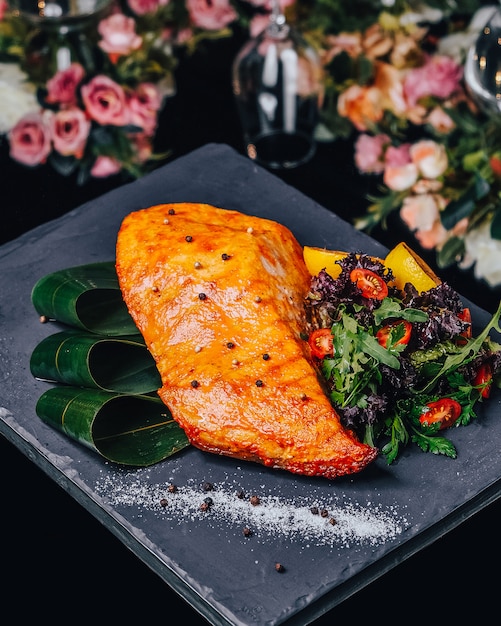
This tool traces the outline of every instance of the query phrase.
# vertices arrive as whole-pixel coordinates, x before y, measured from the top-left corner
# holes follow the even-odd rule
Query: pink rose
[[[221,29],[237,19],[238,15],[231,5],[229,0],[186,0],[186,7],[189,13],[191,21],[195,26],[203,29],[216,31]]]
[[[130,9],[137,15],[144,15],[148,13],[155,13],[161,6],[165,6],[169,4],[171,0],[127,0],[127,3]]]
[[[51,151],[51,138],[49,122],[49,115],[40,113],[30,113],[23,117],[10,131],[8,135],[10,146],[10,155],[12,159],[29,166],[35,166],[44,163]]]
[[[366,134],[360,134],[355,144],[355,162],[358,169],[364,173],[374,173],[379,174],[383,172],[385,167],[384,160],[384,149],[390,142],[390,138],[384,134],[380,134],[373,136]]]
[[[404,201],[400,212],[400,216],[409,229],[413,232],[416,238],[424,249],[440,249],[447,237],[447,231],[443,226],[440,219],[440,211],[445,205],[445,201],[440,195],[426,194],[412,196],[408,196]]]
[[[426,122],[432,126],[438,132],[443,134],[447,134],[455,128],[455,123],[449,115],[440,107],[435,107],[429,114],[426,119]]]
[[[428,231],[432,229],[437,219],[439,219],[439,209],[434,195],[430,194],[423,194],[419,195],[406,197],[400,210],[400,216],[404,222],[411,231]]]
[[[407,102],[412,108],[416,105],[420,99],[429,96],[434,96],[445,99],[451,96],[454,92],[458,90],[463,74],[463,68],[450,57],[437,55],[429,58],[426,63],[422,66],[409,71],[404,80],[404,91]]]
[[[422,248],[427,249],[441,249],[447,238],[447,231],[444,227],[439,218],[433,224],[432,228],[426,231],[416,231],[415,236]]]
[[[403,144],[397,147],[389,146],[385,153],[385,168],[383,178],[384,183],[393,191],[403,191],[412,187],[416,182],[418,178],[418,167],[411,161],[410,154],[410,144]]]
[[[392,167],[404,166],[411,162],[410,149],[410,145],[408,142],[397,147],[395,146],[389,146],[385,153],[385,165]]]
[[[120,13],[115,13],[100,22],[98,26],[98,31],[102,38],[99,43],[100,48],[109,55],[112,61],[115,61],[118,56],[124,56],[130,54],[131,52],[140,48],[142,44],[142,39],[135,31],[135,22],[133,18],[127,17]]]
[[[115,159],[111,157],[105,156],[98,156],[90,172],[91,176],[98,178],[102,178],[110,176],[120,172],[121,168],[121,164]]]
[[[88,84],[82,86],[81,91],[84,104],[88,115],[99,124],[106,125],[122,126],[128,124],[130,120],[130,114],[125,93],[122,87],[114,81],[108,77],[103,75],[98,75],[91,80]]]
[[[85,76],[85,70],[79,63],[72,63],[67,69],[59,71],[47,82],[48,95],[46,101],[53,104],[75,104],[77,99],[76,91],[78,86]]]
[[[74,107],[58,111],[53,115],[50,121],[51,133],[54,145],[54,149],[61,154],[67,156],[72,155],[79,159],[82,157],[91,126],[91,122],[87,118],[82,110]]]
[[[6,0],[0,0],[0,21],[3,20],[6,14],[9,7],[8,4]]]
[[[383,180],[386,185],[393,191],[404,191],[411,188],[418,178],[418,171],[416,165],[412,163],[399,166],[387,166],[384,171]]]
[[[410,155],[413,163],[417,166],[420,173],[426,178],[435,179],[444,173],[448,165],[448,159],[445,147],[432,140],[423,140],[413,144],[410,148]]]
[[[135,92],[131,93],[129,97],[128,102],[131,118],[131,123],[141,128],[148,136],[152,136],[156,130],[157,122],[157,113],[161,107],[162,101],[159,91],[155,85],[151,83],[142,83]]]

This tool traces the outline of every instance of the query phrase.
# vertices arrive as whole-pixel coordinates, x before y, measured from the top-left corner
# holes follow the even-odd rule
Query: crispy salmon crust
[[[310,276],[303,261],[302,248],[289,229],[276,222],[204,204],[179,203],[158,205],[131,213],[124,219],[117,237],[116,269],[124,300],[156,363],[162,380],[159,395],[194,446],[205,451],[251,461],[299,474],[332,478],[361,471],[377,456],[376,449],[358,441],[354,434],[343,427],[325,392],[307,343],[302,336],[308,326],[303,302],[310,285]]]

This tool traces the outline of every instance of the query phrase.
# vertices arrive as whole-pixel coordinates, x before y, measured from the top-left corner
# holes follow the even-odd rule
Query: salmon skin
[[[159,395],[194,446],[205,451],[255,462],[297,474],[333,478],[362,471],[376,456],[377,450],[359,441],[351,431],[343,427],[328,397],[304,336],[308,323],[304,301],[312,280],[303,261],[302,248],[288,228],[273,221],[203,204],[177,203],[159,205],[134,212],[125,217],[118,233],[116,252],[116,269],[123,298],[156,363],[162,382]]]

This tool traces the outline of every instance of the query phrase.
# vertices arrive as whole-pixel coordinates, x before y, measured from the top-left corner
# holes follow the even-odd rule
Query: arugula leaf
[[[337,322],[332,327],[334,351],[333,356],[323,359],[322,371],[326,379],[332,381],[331,398],[333,403],[341,407],[360,405],[367,393],[367,389],[376,389],[376,384],[381,382],[381,375],[378,365],[383,364],[394,369],[400,369],[400,361],[396,356],[379,344],[378,340],[360,325],[355,318],[344,311]]]
[[[379,342],[376,338],[360,328],[358,333],[360,340],[361,349],[374,358],[377,362],[382,363],[396,370],[400,369],[400,362],[398,358],[388,350],[379,344]]]
[[[438,379],[472,360],[481,348],[483,344],[487,339],[490,332],[494,330],[501,334],[500,322],[501,312],[501,300],[496,311],[493,315],[490,321],[483,330],[476,338],[468,340],[466,344],[455,354],[449,354],[446,358],[441,368],[433,378],[423,387],[422,391],[425,392],[433,388]]]

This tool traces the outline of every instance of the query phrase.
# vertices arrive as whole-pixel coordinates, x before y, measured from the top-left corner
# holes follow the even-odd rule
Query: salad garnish
[[[447,428],[468,425],[476,416],[477,404],[487,399],[493,385],[501,386],[501,345],[492,340],[492,331],[500,332],[501,304],[483,331],[476,337],[472,336],[471,310],[463,304],[458,293],[445,281],[420,294],[410,282],[401,290],[395,286],[393,272],[380,260],[362,253],[349,253],[337,262],[342,269],[336,279],[322,269],[313,279],[305,302],[313,330],[308,337],[311,352],[325,381],[327,392],[345,427],[352,429],[364,442],[379,448],[389,464],[395,461],[404,448],[410,443],[416,444],[421,450],[454,458],[458,455],[455,446],[443,433]]]

